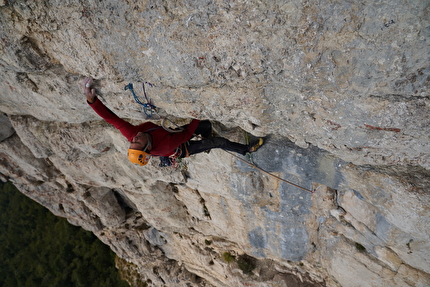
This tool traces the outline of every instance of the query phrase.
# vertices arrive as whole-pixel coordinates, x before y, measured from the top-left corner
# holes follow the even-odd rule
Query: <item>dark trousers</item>
[[[229,151],[237,153],[244,155],[249,151],[249,147],[250,146],[230,141],[222,137],[212,137],[212,126],[209,120],[205,120],[201,121],[195,131],[195,135],[201,135],[203,139],[196,141],[190,141],[186,143],[189,155],[200,153],[214,148],[218,148]],[[185,156],[185,151],[183,151],[181,157]]]

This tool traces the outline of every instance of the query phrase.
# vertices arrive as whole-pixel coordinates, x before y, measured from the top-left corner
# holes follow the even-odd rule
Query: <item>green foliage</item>
[[[56,217],[45,208],[22,194],[10,183],[0,183],[0,254],[2,259],[0,263],[0,286],[8,287],[23,286],[60,286],[65,287],[72,286],[99,287],[114,286],[125,287],[130,285],[121,279],[118,271],[114,265],[115,254],[91,233],[68,223],[64,218]]]
[[[366,248],[362,245],[361,244],[356,242],[355,245],[356,249],[360,252],[365,252],[366,250]]]
[[[243,272],[245,274],[249,275],[253,275],[253,272],[251,272],[255,269],[256,265],[256,261],[255,258],[252,257],[245,254],[243,255],[242,255],[238,258],[237,263],[239,267]]]
[[[235,261],[235,255],[234,257],[231,253],[227,252],[224,252],[222,255],[223,260],[228,263],[230,263],[234,261]]]

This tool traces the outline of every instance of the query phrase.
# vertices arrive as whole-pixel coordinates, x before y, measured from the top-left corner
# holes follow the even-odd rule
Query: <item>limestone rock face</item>
[[[1,114],[0,117],[0,141],[2,141],[7,138],[14,134],[15,131],[14,130],[7,116],[3,114]]]
[[[45,1],[0,1],[0,175],[2,180],[11,180],[25,194],[71,222],[93,232],[122,259],[121,268],[139,274],[129,282],[160,286],[430,286],[430,189],[429,6],[427,1],[232,1]],[[143,96],[141,84],[145,81],[147,94],[164,115],[176,120],[192,118],[212,120],[217,133],[234,141],[244,142],[243,129],[255,136],[266,136],[266,144],[251,157],[260,170],[219,149],[185,159],[180,168],[160,167],[156,157],[145,167],[134,167],[125,157],[128,144],[118,131],[100,119],[86,103],[79,83],[86,76],[92,76],[98,96],[115,113],[135,124],[148,120],[125,86],[132,81],[138,95]]]

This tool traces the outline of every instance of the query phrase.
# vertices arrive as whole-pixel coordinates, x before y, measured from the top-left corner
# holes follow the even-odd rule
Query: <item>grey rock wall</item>
[[[415,286],[430,286],[429,195],[429,76],[429,3],[425,1],[204,1],[72,1],[0,1],[0,106],[1,116],[0,168],[1,180],[12,180],[22,192],[71,222],[93,232],[127,263],[123,270],[135,270],[146,283],[155,286]],[[142,169],[131,165],[125,157],[128,144],[116,130],[102,121],[85,102],[79,83],[84,76],[92,76],[99,96],[114,112],[136,124],[147,119],[124,86],[134,82],[138,94],[143,95],[139,83],[147,81],[155,85],[147,88],[148,95],[162,112],[177,120],[192,118],[213,120],[217,133],[235,141],[244,141],[242,129],[256,136],[266,136],[266,144],[252,157],[257,166],[278,177],[315,192],[311,193],[269,175],[220,150],[185,159],[186,169],[160,168],[156,159]]]
[[[1,115],[0,116],[0,141],[2,141],[7,138],[14,134],[15,131],[14,130],[7,116],[8,115],[3,114]]]

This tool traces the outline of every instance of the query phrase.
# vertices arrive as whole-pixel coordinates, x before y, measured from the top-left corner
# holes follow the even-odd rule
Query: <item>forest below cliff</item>
[[[115,254],[92,233],[68,223],[66,219],[55,216],[44,207],[23,195],[10,183],[0,183],[0,252],[2,259],[0,263],[0,286],[8,286],[12,287],[21,286],[74,286],[97,287],[116,286],[121,287],[129,286],[126,282],[122,281],[114,264]]]

